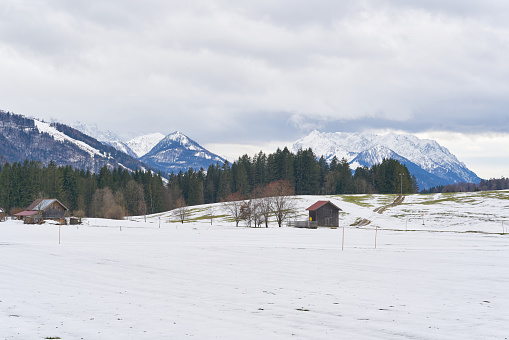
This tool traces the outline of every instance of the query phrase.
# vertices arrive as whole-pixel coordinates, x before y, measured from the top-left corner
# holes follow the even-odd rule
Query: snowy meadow
[[[189,221],[183,224],[176,222],[171,212],[121,221],[87,218],[81,226],[26,225],[18,221],[0,222],[0,339],[378,339],[507,339],[509,335],[509,191],[419,195],[408,195],[402,204],[390,207],[380,214],[372,210],[391,203],[397,195],[302,196],[296,198],[300,219],[306,219],[306,208],[318,200],[328,199],[342,209],[340,228],[298,229],[271,223],[268,228],[235,227],[220,204],[215,204],[213,222],[208,218],[209,206],[190,207]],[[370,221],[362,227],[350,226],[361,220]]]

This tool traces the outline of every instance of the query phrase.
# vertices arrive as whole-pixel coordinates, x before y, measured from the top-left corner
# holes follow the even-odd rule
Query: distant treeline
[[[169,185],[174,193],[181,192],[187,204],[192,205],[223,201],[230,193],[238,193],[247,198],[251,196],[253,191],[279,180],[286,180],[290,182],[296,195],[388,193],[417,193],[418,189],[415,177],[411,176],[406,166],[393,159],[385,159],[380,165],[375,165],[370,168],[360,167],[353,172],[348,162],[344,159],[340,160],[333,158],[329,164],[323,157],[318,159],[311,149],[301,150],[294,154],[286,148],[267,155],[261,152],[251,158],[247,154],[230,164],[227,160],[223,165],[210,165],[206,172],[202,169],[198,171],[191,169],[184,173],[170,174]]]
[[[56,198],[64,204],[72,214],[76,215],[97,217],[120,218],[127,214],[140,214],[160,212],[169,207],[166,193],[167,189],[160,174],[140,171],[131,172],[121,167],[111,170],[104,166],[97,174],[86,170],[75,169],[70,166],[57,166],[52,161],[46,166],[40,162],[26,160],[22,162],[6,163],[0,169],[0,205],[12,214],[22,210],[32,203],[36,198]]]
[[[465,182],[447,185],[436,186],[426,190],[422,190],[421,193],[437,193],[460,192],[470,192],[479,191],[498,190],[509,189],[509,178],[503,178],[497,179],[481,180],[479,184],[471,183],[465,183]]]
[[[57,166],[52,161],[47,165],[34,161],[17,162],[0,167],[0,206],[8,210],[21,210],[38,198],[58,198],[73,214],[94,217],[120,218],[125,215],[141,215],[171,210],[183,204],[192,205],[225,201],[230,197],[243,198],[257,197],[270,184],[281,180],[287,181],[296,195],[390,193],[417,193],[418,189],[415,177],[411,176],[407,168],[396,160],[386,159],[380,164],[370,167],[359,167],[353,173],[346,159],[339,160],[335,158],[328,164],[324,158],[317,159],[311,149],[301,150],[294,154],[286,148],[267,155],[261,152],[251,158],[245,155],[232,163],[214,164],[207,169],[193,170],[171,174],[167,182],[159,173],[139,171],[131,172],[123,168],[110,169],[105,166],[97,173],[86,170],[75,169],[70,166]]]

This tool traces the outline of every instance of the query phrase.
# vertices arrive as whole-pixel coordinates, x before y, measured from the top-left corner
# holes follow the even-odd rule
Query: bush
[[[106,210],[105,215],[104,217],[108,219],[115,219],[119,220],[123,219],[125,215],[124,210],[120,205],[114,204],[113,204]]]
[[[11,215],[9,216],[14,216],[16,214],[25,210],[25,209],[17,207],[13,207],[15,208],[11,208],[9,214]]]

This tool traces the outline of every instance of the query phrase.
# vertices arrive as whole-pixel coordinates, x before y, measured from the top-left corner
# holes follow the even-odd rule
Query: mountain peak
[[[137,169],[143,169],[147,167],[136,159],[105,144],[92,137],[64,124],[55,122],[49,123],[33,118],[29,118],[19,115],[4,112],[0,110],[0,134],[2,141],[0,145],[0,159],[10,162],[19,162],[26,159],[40,161],[46,165],[51,161],[58,165],[68,165],[81,169],[88,169],[93,172],[97,172],[104,166],[111,168],[122,167],[133,171]]]
[[[136,137],[130,140],[126,143],[129,147],[138,157],[142,157],[146,154],[165,137],[162,133],[157,132],[153,133]]]
[[[411,168],[415,169],[419,168],[418,172],[421,177],[431,176],[434,180],[428,181],[423,178],[419,179],[420,188],[427,188],[431,186],[461,182],[479,182],[480,178],[470,170],[443,146],[439,145],[435,140],[421,139],[414,135],[406,134],[389,133],[384,135],[378,135],[370,133],[350,133],[346,132],[324,133],[315,130],[308,135],[297,141],[293,144],[293,151],[311,148],[318,157],[323,156],[329,161],[335,156],[339,159],[345,158],[353,167],[360,166],[371,166],[379,163],[385,158],[394,158]]]
[[[181,171],[186,171],[190,168],[197,169],[203,168],[206,169],[210,165],[218,162],[223,163],[224,159],[217,155],[210,152],[188,137],[179,131],[175,131],[162,139],[147,153],[141,158],[150,165],[156,168],[163,170],[168,173]]]

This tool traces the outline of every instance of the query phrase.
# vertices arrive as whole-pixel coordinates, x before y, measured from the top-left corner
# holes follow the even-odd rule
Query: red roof
[[[317,201],[317,202],[313,204],[313,205],[306,209],[307,210],[314,211],[318,209],[324,205],[328,203],[330,204],[339,210],[342,210],[331,202],[329,201]]]
[[[15,214],[15,216],[30,216],[38,213],[36,212],[38,211],[30,211],[27,210],[23,211],[19,213]]]

